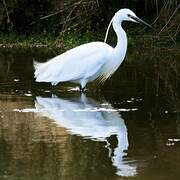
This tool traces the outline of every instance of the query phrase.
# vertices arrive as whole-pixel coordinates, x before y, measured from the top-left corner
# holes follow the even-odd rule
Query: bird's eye
[[[129,17],[131,17],[131,15],[129,14],[126,15]]]

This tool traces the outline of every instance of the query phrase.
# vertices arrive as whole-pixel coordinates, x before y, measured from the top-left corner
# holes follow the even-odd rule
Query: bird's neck
[[[125,56],[127,49],[127,38],[126,33],[122,27],[120,23],[120,25],[116,23],[114,24],[113,25],[113,26],[117,36],[117,44],[115,48],[116,53],[120,55],[125,57]]]

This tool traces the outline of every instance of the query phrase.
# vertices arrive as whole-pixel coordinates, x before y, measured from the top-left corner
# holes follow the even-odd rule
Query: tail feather
[[[58,84],[59,80],[58,82],[57,79],[63,67],[63,63],[61,63],[56,59],[42,63],[36,62],[38,61],[33,60],[33,64],[35,72],[34,71],[34,76],[36,80],[36,82],[51,82],[53,86],[54,85]]]
[[[48,69],[48,66],[49,64],[47,62],[43,63],[38,62],[34,60],[33,62],[34,70],[35,68],[34,76],[37,82],[51,82],[53,86],[54,85],[58,84],[57,83],[57,82],[52,81],[51,77],[51,73],[54,71],[51,71],[50,65]]]
[[[38,62],[34,60],[33,61],[33,65],[35,72],[43,63]]]
[[[44,63],[36,62],[38,61],[33,60],[33,66],[35,71],[34,75],[36,79],[41,72],[41,68],[43,67]]]

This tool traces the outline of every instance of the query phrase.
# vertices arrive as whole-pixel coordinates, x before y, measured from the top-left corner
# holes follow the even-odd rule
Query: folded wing
[[[90,43],[83,45],[82,45],[68,51],[56,57],[45,63],[40,63],[34,62],[35,71],[35,75],[36,81],[41,82],[50,82],[53,84],[57,84],[58,82],[71,81],[77,81],[83,78],[90,78],[93,76],[97,76],[97,74],[103,67],[106,60],[104,50],[104,48],[102,53],[102,49],[98,48],[97,44]]]

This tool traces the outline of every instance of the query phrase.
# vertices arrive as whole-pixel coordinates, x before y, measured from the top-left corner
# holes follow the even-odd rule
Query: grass
[[[7,33],[9,34],[4,33],[0,33],[0,47],[10,47],[8,48],[15,47],[36,47],[49,46],[54,42],[55,38],[53,36],[47,35],[32,35],[28,36],[22,35],[18,35],[14,33]]]
[[[66,50],[77,46],[84,43],[95,41],[103,41],[104,39],[104,33],[98,32],[100,33],[85,32],[87,33],[79,33],[70,32],[63,34],[56,37],[50,34],[41,34],[37,35],[37,34],[27,36],[23,35],[19,35],[15,33],[0,33],[0,48],[39,48],[43,47],[52,48],[57,48],[62,50]],[[130,47],[134,47],[138,46],[143,47],[151,47],[158,46],[170,47],[178,45],[179,39],[176,44],[169,38],[164,36],[156,37],[155,35],[149,34],[147,33],[142,35],[142,32],[140,35],[136,35],[136,33],[129,33],[130,31],[128,33],[127,31],[128,37],[128,46]],[[116,36],[113,31],[109,34],[109,35],[107,43],[108,43],[113,46],[116,44]]]
[[[77,34],[71,33],[64,34],[57,37],[54,36],[50,34],[36,34],[27,36],[23,35],[19,35],[15,33],[0,33],[0,46],[1,48],[5,47],[3,48],[9,47],[7,48],[22,47],[55,47],[67,49],[65,48],[71,48],[81,44],[93,41],[95,41],[95,36],[91,33],[87,33],[89,32],[82,34],[81,33]]]

